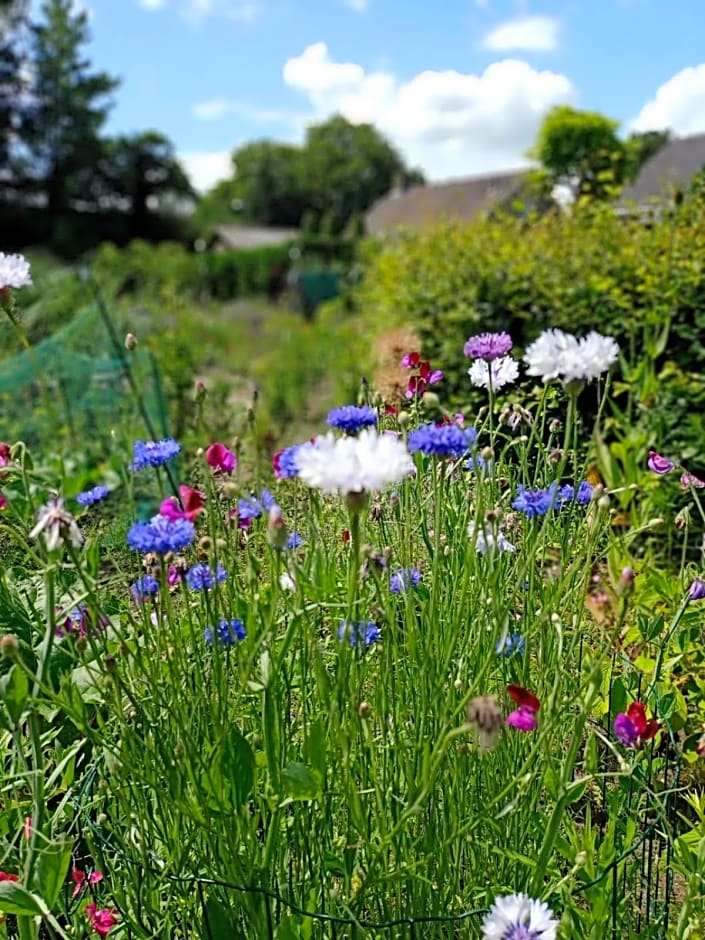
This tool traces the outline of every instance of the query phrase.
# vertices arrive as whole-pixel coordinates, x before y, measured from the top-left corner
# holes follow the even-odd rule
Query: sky
[[[620,121],[623,131],[669,128],[679,136],[705,132],[705,0],[297,0],[74,0],[74,5],[89,10],[91,42],[87,52],[94,65],[121,77],[107,131],[123,134],[153,127],[169,136],[197,188],[204,190],[231,173],[231,154],[241,143],[263,138],[301,143],[307,126],[338,112],[355,122],[371,122],[398,148],[408,165],[421,168],[432,181],[521,167],[546,111],[561,103],[602,112]]]

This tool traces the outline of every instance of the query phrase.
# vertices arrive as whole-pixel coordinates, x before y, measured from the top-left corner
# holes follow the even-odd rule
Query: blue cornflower
[[[142,553],[153,552],[160,554],[179,551],[189,546],[195,537],[195,528],[192,522],[184,519],[173,519],[157,514],[149,523],[141,522],[134,524],[128,532],[127,539],[129,547]]]
[[[342,619],[339,624],[338,635],[339,640],[342,641],[347,637],[351,646],[368,648],[379,640],[381,636],[380,628],[374,622],[353,622],[349,623]]]
[[[513,508],[524,513],[530,518],[546,515],[552,509],[559,508],[561,500],[556,484],[552,483],[546,490],[527,490],[522,486],[518,486],[518,495],[512,503]]]
[[[520,656],[524,654],[525,648],[525,641],[523,636],[518,633],[514,633],[505,637],[503,642],[500,638],[495,647],[497,654],[507,659],[515,654]]]
[[[569,484],[565,484],[560,487],[558,491],[557,507],[560,507],[563,503],[573,501],[575,498],[575,489],[573,485]]]
[[[391,574],[389,582],[390,591],[395,594],[400,594],[406,592],[409,588],[417,586],[422,579],[421,572],[415,568],[409,568],[407,569],[402,569]]]
[[[152,576],[148,574],[139,578],[131,587],[132,593],[134,598],[137,603],[143,602],[151,595],[156,594],[159,590],[159,582]]]
[[[476,454],[468,458],[464,465],[464,468],[469,471],[478,471],[482,472],[489,468],[490,464],[481,454]]]
[[[327,416],[328,425],[353,435],[363,428],[377,425],[377,415],[374,409],[368,406],[360,406],[346,405],[332,409]]]
[[[461,457],[472,447],[476,440],[477,433],[474,427],[462,428],[455,424],[440,424],[429,423],[418,428],[409,435],[408,442],[408,448],[411,453],[419,452],[440,457],[457,458]]]
[[[238,641],[244,640],[247,635],[245,627],[242,621],[238,619],[226,620],[228,619],[221,619],[214,632],[213,628],[209,627],[204,631],[204,637],[207,644],[212,645],[215,639],[219,646],[232,646]]]
[[[248,528],[254,518],[259,518],[265,511],[269,511],[277,503],[269,490],[263,489],[258,500],[254,495],[239,500],[237,508],[238,526],[241,528]]]
[[[584,481],[579,484],[577,493],[575,498],[579,505],[584,505],[590,502],[593,496],[594,488],[588,481]]]
[[[299,547],[303,542],[303,537],[299,533],[294,531],[289,534],[285,546],[287,550],[293,550]]]
[[[76,497],[76,501],[82,506],[86,507],[100,501],[108,496],[110,492],[108,488],[102,485],[98,485],[89,490],[79,493]]]
[[[166,438],[159,441],[135,441],[133,461],[131,467],[135,471],[139,471],[151,466],[156,467],[166,463],[178,455],[181,449],[180,444],[172,438]]]
[[[298,477],[299,472],[298,466],[296,462],[296,456],[302,445],[296,444],[281,450],[275,453],[272,459],[274,474],[277,479]]]
[[[215,583],[221,583],[225,581],[227,577],[227,573],[222,564],[218,563],[215,572],[206,564],[199,563],[191,567],[186,573],[185,579],[188,586],[191,590],[199,591],[212,589]]]

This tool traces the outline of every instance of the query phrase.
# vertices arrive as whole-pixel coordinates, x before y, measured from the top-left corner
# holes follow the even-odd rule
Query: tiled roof
[[[645,164],[635,182],[624,189],[620,202],[627,203],[645,204],[662,199],[673,188],[685,189],[690,185],[694,177],[705,165],[705,133],[686,137],[672,139],[650,160]]]

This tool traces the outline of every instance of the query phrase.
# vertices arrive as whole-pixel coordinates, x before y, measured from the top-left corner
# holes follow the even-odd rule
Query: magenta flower
[[[117,923],[117,915],[120,913],[115,909],[98,909],[95,903],[90,903],[85,907],[85,912],[89,919],[93,930],[102,937],[106,937]]]
[[[73,869],[71,873],[71,878],[74,884],[74,888],[72,894],[72,899],[75,899],[80,893],[87,880],[89,885],[94,885],[102,881],[104,875],[99,871],[93,871],[88,877],[85,871]]]
[[[620,713],[616,716],[613,727],[615,735],[624,746],[640,749],[643,744],[655,736],[659,728],[659,723],[654,719],[646,719],[645,704],[639,702],[632,702],[625,713]]]
[[[674,469],[675,465],[674,463],[656,452],[652,450],[649,453],[647,464],[650,470],[660,475],[666,474],[670,472]]]
[[[203,510],[205,502],[205,493],[184,485],[179,485],[179,491],[180,501],[175,497],[166,498],[160,505],[159,514],[166,517],[172,522],[180,519],[184,519],[192,522]]]
[[[206,449],[206,459],[208,463],[216,472],[231,474],[236,467],[237,461],[234,453],[230,450],[221,442],[215,442]]]
[[[680,478],[681,487],[686,490],[690,487],[697,488],[701,488],[705,487],[705,482],[690,473],[684,472]]]
[[[538,697],[532,692],[514,683],[509,683],[506,691],[518,707],[506,717],[506,724],[520,731],[527,732],[535,730],[537,726],[537,715],[541,707]]]
[[[469,358],[483,360],[488,363],[504,356],[512,349],[513,341],[507,332],[494,333],[486,332],[470,337],[464,345],[464,355]]]

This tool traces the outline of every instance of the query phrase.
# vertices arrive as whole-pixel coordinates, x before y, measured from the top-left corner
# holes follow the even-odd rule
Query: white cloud
[[[353,10],[358,13],[364,13],[368,9],[370,4],[370,0],[343,0],[344,3]]]
[[[184,152],[178,154],[178,158],[190,179],[195,189],[200,192],[204,192],[209,189],[218,181],[231,177],[233,172],[230,150],[219,151]]]
[[[506,59],[492,64],[479,75],[454,71],[423,71],[404,83],[388,72],[367,72],[356,63],[337,63],[331,60],[325,43],[316,43],[285,63],[283,75],[286,84],[306,94],[313,108],[312,120],[320,120],[338,111],[354,123],[367,122],[375,124],[399,149],[410,164],[422,167],[429,176],[436,179],[517,167],[526,163],[524,154],[534,141],[541,120],[551,107],[560,103],[577,103],[577,94],[569,79],[562,74],[537,70],[524,61]]]
[[[170,6],[177,10],[188,21],[195,23],[209,16],[216,16],[240,22],[252,22],[264,11],[264,5],[258,0],[137,0],[138,4],[144,8],[150,10],[162,9]]]
[[[631,129],[635,131],[670,129],[680,136],[705,132],[705,62],[695,66],[686,68],[677,73],[658,88],[653,99],[647,102],[631,124]]]
[[[504,52],[516,50],[535,51],[552,51],[557,48],[560,23],[557,19],[547,16],[536,15],[519,17],[500,24],[492,30],[483,38],[482,45],[489,50]]]
[[[222,117],[230,111],[232,106],[230,101],[226,98],[221,97],[197,103],[192,106],[192,113],[198,118],[204,120],[215,120]]]

